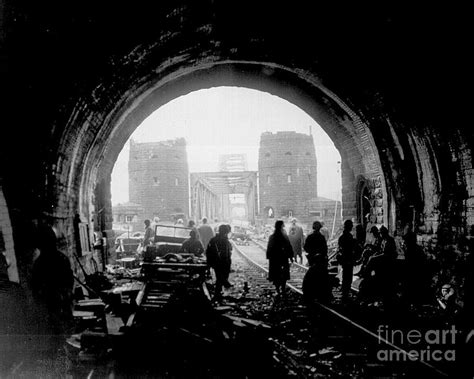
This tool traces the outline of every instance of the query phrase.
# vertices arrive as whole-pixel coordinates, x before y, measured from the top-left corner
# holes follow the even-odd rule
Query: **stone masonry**
[[[260,209],[267,215],[271,207],[275,218],[291,216],[306,220],[310,216],[309,211],[308,200],[317,198],[317,166],[314,143],[312,136],[294,132],[278,132],[274,134],[266,132],[261,135],[259,154]]]
[[[181,214],[188,216],[189,188],[189,175],[185,139],[180,139],[149,143],[137,143],[131,140],[130,146],[129,169],[129,198],[132,203],[139,204],[143,207],[143,218],[153,219],[158,216],[160,220],[171,221],[176,215]],[[138,220],[139,224],[144,220]]]

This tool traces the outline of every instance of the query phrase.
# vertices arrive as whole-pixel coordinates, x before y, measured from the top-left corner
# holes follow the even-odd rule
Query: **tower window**
[[[270,185],[270,175],[267,175],[266,181],[268,185],[269,183]]]
[[[266,158],[270,157],[270,153],[265,153],[265,157],[268,157]]]
[[[306,152],[306,156],[310,156],[312,154],[310,152]]]
[[[290,183],[292,182],[292,175],[291,174],[287,174],[287,182]]]
[[[159,186],[160,182],[158,178],[159,177],[153,177],[153,185],[155,186]]]
[[[179,186],[179,180],[176,176],[175,181],[175,186]]]

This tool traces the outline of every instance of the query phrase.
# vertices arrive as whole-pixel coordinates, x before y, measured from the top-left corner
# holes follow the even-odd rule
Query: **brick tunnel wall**
[[[472,159],[473,135],[467,124],[452,121],[452,109],[460,110],[453,96],[438,95],[455,93],[449,86],[458,72],[449,72],[450,80],[432,80],[448,70],[446,64],[452,56],[439,27],[446,16],[445,8],[432,18],[414,11],[389,13],[375,8],[368,12],[362,5],[346,10],[321,8],[318,29],[314,30],[314,14],[297,5],[283,9],[244,1],[237,5],[203,0],[194,2],[163,2],[145,7],[116,8],[112,18],[109,5],[81,4],[73,14],[60,4],[30,5],[6,1],[3,10],[7,16],[0,37],[8,42],[8,50],[1,52],[0,66],[8,71],[2,89],[8,93],[2,124],[12,126],[5,129],[2,162],[28,161],[20,170],[17,164],[2,164],[3,189],[10,213],[14,243],[21,272],[26,272],[30,245],[23,237],[24,229],[39,219],[46,219],[58,227],[69,255],[75,249],[72,220],[76,213],[99,229],[111,225],[110,175],[115,160],[125,142],[143,119],[159,106],[190,91],[220,85],[246,86],[278,95],[299,106],[318,122],[333,140],[342,157],[344,218],[354,216],[356,211],[358,177],[373,183],[374,211],[384,223],[392,222],[392,230],[414,216],[420,241],[434,240],[440,245],[452,243],[472,225],[474,196]]]
[[[16,259],[14,247],[14,242],[12,236],[12,230],[9,212],[3,193],[1,185],[0,187],[0,254],[4,254],[7,260],[8,268],[8,274],[10,281],[19,282],[19,278]]]

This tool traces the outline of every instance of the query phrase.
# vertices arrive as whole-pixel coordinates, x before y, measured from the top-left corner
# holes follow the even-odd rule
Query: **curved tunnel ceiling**
[[[368,128],[344,103],[318,83],[317,79],[304,72],[291,72],[284,68],[261,63],[217,62],[211,64],[205,63],[200,67],[193,67],[185,73],[180,72],[174,73],[157,82],[146,83],[135,91],[126,92],[122,101],[118,102],[113,114],[107,116],[107,123],[101,124],[96,131],[95,146],[89,146],[89,150],[95,152],[88,158],[105,163],[107,171],[111,169],[122,147],[139,124],[154,111],[171,100],[199,89],[221,86],[234,86],[245,87],[267,92],[280,97],[298,106],[312,117],[325,131],[333,141],[343,157],[348,149],[356,151],[361,158],[359,162],[353,164],[365,164],[364,171],[377,172],[380,165],[372,163],[378,159]],[[68,135],[63,146],[70,150],[67,141],[72,140]],[[78,124],[72,123],[70,128],[77,130]]]
[[[34,137],[27,147],[44,154],[37,175],[37,187],[43,191],[41,175],[55,176],[56,182],[48,181],[46,208],[65,202],[71,210],[100,181],[107,179],[120,148],[146,115],[173,98],[195,90],[221,85],[235,85],[266,91],[287,100],[301,108],[318,122],[332,139],[343,157],[347,156],[351,165],[357,166],[353,176],[363,173],[384,173],[389,179],[381,181],[393,187],[397,196],[406,198],[410,185],[420,177],[410,163],[398,171],[392,171],[403,163],[403,154],[390,150],[390,122],[398,136],[411,129],[423,132],[416,143],[425,144],[427,127],[437,123],[439,117],[424,111],[444,101],[431,90],[444,83],[434,83],[432,73],[447,59],[446,55],[439,56],[439,49],[447,45],[439,41],[438,18],[426,19],[426,12],[418,13],[413,10],[375,8],[358,4],[347,8],[315,4],[318,12],[312,13],[296,4],[283,8],[269,3],[204,1],[163,2],[155,6],[122,8],[112,17],[108,6],[84,4],[78,14],[62,14],[63,8],[51,13],[49,7],[32,14],[28,21],[12,21],[14,36],[23,43],[12,61],[16,71],[24,73],[16,94],[33,103],[37,98],[37,108],[44,110],[38,120],[38,130],[46,129],[47,133],[39,140],[48,144],[43,151],[35,148]],[[27,64],[38,50],[45,52],[35,67]],[[434,140],[443,133],[441,129],[435,129]],[[62,201],[50,201],[54,196],[62,197]],[[404,136],[404,153],[409,142]],[[20,34],[21,27],[26,25],[26,33]],[[33,90],[26,90],[31,82]],[[429,161],[427,170],[433,170]]]
[[[123,146],[139,124],[159,107],[176,98],[197,90],[221,86],[233,86],[244,87],[262,91],[281,97],[299,107],[312,117],[325,131],[332,140],[350,169],[357,174],[383,175],[375,145],[367,127],[355,113],[336,96],[322,86],[316,78],[308,73],[289,69],[272,64],[255,62],[206,62],[172,73],[155,82],[145,82],[141,88],[126,93],[112,114],[107,116],[108,122],[100,125],[89,149],[91,153],[79,167],[83,170],[83,175],[71,172],[70,177],[78,178],[82,176],[81,197],[83,204],[88,204],[87,193],[92,191],[98,180],[109,178],[115,162]],[[78,125],[69,125],[75,129]],[[65,143],[66,149],[71,148]],[[353,159],[347,160],[348,155]]]

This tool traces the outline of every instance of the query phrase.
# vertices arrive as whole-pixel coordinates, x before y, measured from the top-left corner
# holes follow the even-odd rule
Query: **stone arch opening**
[[[73,151],[68,166],[60,180],[67,190],[59,195],[66,198],[56,200],[62,204],[67,203],[69,207],[79,210],[82,217],[94,223],[95,229],[110,230],[112,221],[110,190],[111,173],[119,152],[138,125],[156,109],[177,97],[185,95],[196,90],[221,86],[244,87],[270,93],[294,104],[304,111],[318,123],[331,139],[340,153],[342,161],[342,201],[344,218],[355,218],[357,210],[356,187],[356,176],[363,175],[370,179],[380,178],[380,199],[384,198],[385,182],[377,150],[370,131],[366,123],[340,99],[321,84],[316,77],[311,74],[279,65],[259,62],[239,62],[229,61],[209,63],[204,61],[184,70],[176,70],[169,73],[171,67],[162,67],[161,77],[149,79],[141,87],[126,91],[107,114],[102,116],[99,122],[94,122],[94,112],[79,106],[70,119],[62,138],[59,151],[59,156],[66,156],[67,151]],[[85,137],[78,141],[75,135],[81,130],[86,133]],[[386,209],[382,212],[383,222],[387,224]]]

